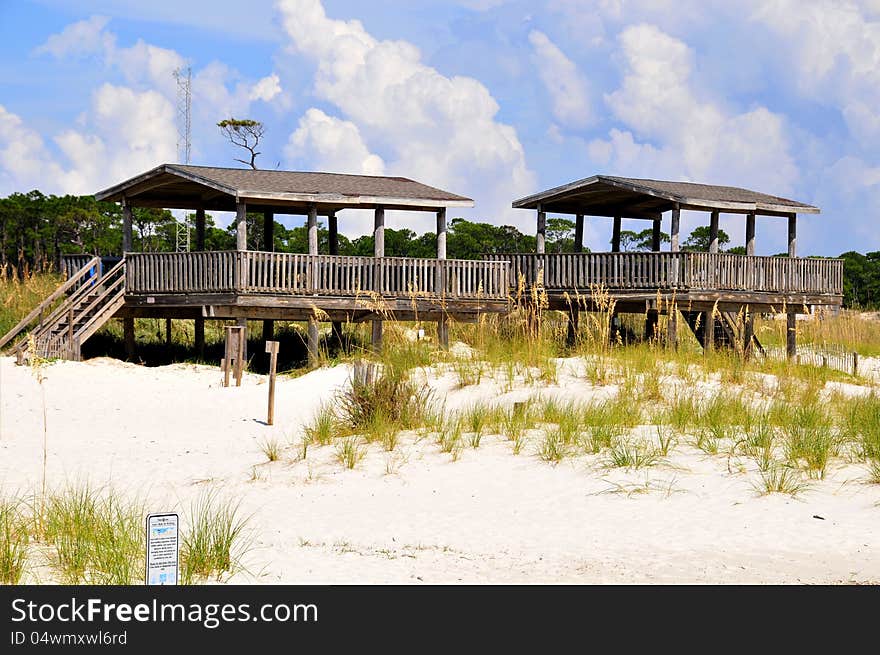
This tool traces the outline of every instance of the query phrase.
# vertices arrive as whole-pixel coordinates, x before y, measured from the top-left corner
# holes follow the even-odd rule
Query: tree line
[[[0,200],[0,269],[9,274],[25,275],[32,271],[58,270],[63,254],[122,255],[122,211],[116,203],[97,202],[92,196],[53,196],[35,190],[28,193],[14,193]],[[536,239],[507,224],[501,226],[455,218],[450,221],[447,239],[447,255],[457,259],[479,259],[485,254],[535,251]],[[189,228],[181,225],[168,209],[133,208],[133,251],[166,252],[176,250],[181,230],[189,230],[193,245],[195,214],[188,215]],[[880,252],[859,253],[851,251],[839,255],[844,261],[844,304],[849,307],[880,308]],[[387,256],[434,257],[436,252],[436,236],[432,231],[420,235],[407,228],[397,229],[385,228],[385,251]],[[547,252],[574,252],[575,221],[552,216],[547,222],[546,245]],[[274,251],[300,253],[308,252],[308,235],[305,225],[289,228],[274,221]],[[211,215],[206,215],[205,249],[210,250],[232,250],[236,244],[234,224],[224,229],[217,226]],[[651,251],[653,231],[649,228],[641,231],[621,230],[620,249],[626,252]],[[351,238],[338,234],[339,254],[371,256],[374,250],[373,235]],[[263,250],[263,214],[248,214],[248,248]],[[699,226],[682,243],[682,250],[708,251],[710,238],[708,226]],[[730,237],[721,229],[718,236],[720,249],[727,252],[745,254],[742,247],[727,247]],[[320,252],[329,252],[329,232],[320,222],[318,233]],[[669,243],[669,235],[661,232],[661,243]]]

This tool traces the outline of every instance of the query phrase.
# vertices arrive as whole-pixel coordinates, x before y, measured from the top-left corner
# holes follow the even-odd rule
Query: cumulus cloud
[[[540,77],[551,98],[553,114],[562,125],[573,127],[584,127],[590,122],[591,114],[590,102],[587,83],[575,64],[542,32],[534,29],[529,35],[529,40],[532,45],[535,59]]]
[[[27,127],[21,117],[7,110],[4,106],[0,104],[0,193],[4,194],[41,187],[47,178],[54,179],[63,190],[69,185],[66,181],[67,172],[53,162],[42,138],[35,130]]]
[[[754,9],[751,19],[769,28],[776,37],[784,41],[786,47],[782,49],[789,69],[793,71],[801,91],[818,102],[838,107],[853,136],[871,149],[880,144],[880,120],[877,109],[880,105],[880,21],[868,14],[877,12],[878,3],[873,0],[858,2],[846,0],[815,0],[806,4],[795,0],[773,0],[769,2],[753,2]]]
[[[798,170],[790,153],[788,130],[783,117],[760,105],[741,113],[730,112],[720,104],[700,96],[692,85],[693,54],[686,44],[651,25],[627,27],[620,35],[619,42],[625,68],[621,87],[604,97],[614,117],[626,127],[611,129],[608,138],[591,142],[589,150],[594,160],[614,171],[756,187],[780,194],[790,193],[798,177]]]
[[[21,118],[0,107],[0,182],[5,190],[38,187],[48,192],[69,193],[89,193],[162,163],[176,160],[177,125],[175,108],[177,85],[173,73],[188,63],[178,52],[139,40],[129,47],[120,46],[115,34],[107,29],[108,20],[98,15],[70,25],[48,39],[35,52],[59,58],[96,57],[109,69],[115,70],[126,85],[106,83],[95,89],[75,128],[64,130],[47,142],[40,134],[25,125]],[[282,91],[279,77],[274,73],[252,83],[221,62],[211,62],[193,75],[193,106],[194,150],[198,153],[200,137],[216,136],[214,125],[219,119],[233,115],[247,115],[252,101],[270,102],[277,99]]]
[[[67,26],[59,33],[50,36],[45,43],[34,50],[38,54],[47,53],[59,58],[70,56],[82,56],[102,52],[113,47],[114,36],[104,31],[109,19],[103,16],[96,15],[86,19],[73,23]]]
[[[376,40],[357,20],[344,21],[328,18],[319,0],[281,0],[278,5],[292,51],[313,59],[317,66],[314,91],[317,96],[335,106],[345,119],[357,126],[365,143],[375,142],[391,155],[385,165],[393,173],[416,177],[424,182],[478,197],[481,216],[492,219],[515,216],[510,209],[510,199],[534,189],[534,177],[526,165],[524,151],[514,128],[495,120],[499,106],[486,87],[477,80],[466,77],[447,77],[421,62],[419,50],[407,41]],[[313,129],[326,129],[321,123]]]
[[[269,102],[278,95],[282,91],[280,83],[280,79],[277,74],[274,73],[261,79],[255,84],[251,88],[249,96],[249,100],[261,100],[265,102]]]
[[[370,152],[363,140],[357,127],[354,123],[333,117],[316,108],[310,108],[300,120],[297,130],[291,134],[285,153],[290,161],[305,161],[319,170],[369,175],[384,175],[385,166],[381,157]]]

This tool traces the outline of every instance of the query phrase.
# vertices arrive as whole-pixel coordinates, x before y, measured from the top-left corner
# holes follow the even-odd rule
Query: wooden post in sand
[[[279,345],[279,341],[266,341],[266,352],[270,354],[269,373],[268,413],[267,420],[268,425],[274,425],[274,410],[275,392],[276,372],[277,360]]]
[[[245,328],[241,326],[226,326],[225,355],[221,363],[224,375],[224,387],[228,387],[230,380],[230,367],[232,367],[236,382],[236,386],[241,386],[241,382],[244,356],[244,342]]]

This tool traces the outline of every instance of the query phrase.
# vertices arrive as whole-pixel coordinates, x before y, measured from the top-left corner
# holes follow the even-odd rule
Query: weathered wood
[[[194,318],[194,345],[198,359],[203,361],[205,352],[205,319],[201,317]]]
[[[670,240],[670,252],[679,252],[680,248],[680,208],[677,204],[672,210],[671,215]]]
[[[616,253],[620,253],[620,238],[622,223],[622,216],[614,216],[613,221],[613,227],[611,245],[612,252]]]
[[[274,414],[275,392],[277,361],[279,346],[279,341],[266,340],[266,352],[270,355],[269,368],[269,373],[267,423],[269,426],[274,425]]]
[[[246,223],[247,205],[243,200],[236,203],[236,249],[239,251],[243,251],[247,250],[247,227]]]
[[[542,255],[545,251],[546,229],[546,214],[543,210],[540,203],[537,208],[536,244],[536,252]]]
[[[131,252],[133,247],[132,242],[132,207],[125,197],[122,202],[123,225],[122,226],[122,247],[123,253]]]
[[[797,233],[796,229],[797,221],[797,214],[790,214],[788,217],[788,256],[794,259],[797,255]]]
[[[317,204],[312,203],[309,207],[307,217],[308,250],[310,255],[318,255],[318,238],[317,215]]]
[[[486,261],[506,261],[511,263],[510,277],[514,281],[523,275],[526,285],[539,284],[536,272],[539,262],[544,271],[543,286],[549,290],[585,291],[593,284],[601,284],[610,289],[683,289],[713,291],[762,292],[793,294],[842,295],[842,260],[828,259],[769,257],[753,257],[723,253],[687,252],[662,252],[658,253],[559,253],[539,255],[528,253],[485,255]]]
[[[755,256],[755,213],[749,213],[746,217],[745,247],[747,256]]]
[[[436,232],[437,242],[436,247],[437,259],[444,260],[447,258],[447,220],[446,209],[442,208],[437,211],[436,218]]]
[[[165,340],[166,354],[170,354],[170,349],[172,345],[172,318],[166,318],[165,325]]]
[[[788,307],[786,314],[786,354],[789,359],[793,359],[797,357],[797,328],[796,311]]]
[[[654,219],[652,226],[652,252],[659,252],[661,248],[661,219]]]
[[[709,253],[718,253],[719,249],[718,237],[719,233],[719,211],[712,211],[710,221],[710,232]]]
[[[238,370],[238,385],[240,385],[241,369],[246,365],[248,357],[247,346],[248,330],[247,321],[247,317],[237,318],[237,326],[240,330],[240,346],[239,351],[241,362],[241,366]]]
[[[444,312],[437,322],[437,326],[438,344],[445,349],[449,347],[448,318]]]
[[[579,253],[583,251],[583,238],[584,218],[584,214],[576,214],[575,227],[574,248],[574,252]]]

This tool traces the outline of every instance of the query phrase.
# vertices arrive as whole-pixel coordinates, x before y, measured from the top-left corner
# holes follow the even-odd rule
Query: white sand
[[[258,444],[265,439],[298,440],[300,426],[348,377],[347,367],[326,368],[295,379],[278,379],[275,427],[264,426],[267,388],[263,376],[247,375],[241,388],[221,388],[218,369],[185,365],[147,368],[101,359],[82,363],[58,362],[45,369],[48,412],[48,478],[53,485],[82,479],[150,497],[150,510],[180,509],[211,484],[253,514],[251,525],[255,548],[246,556],[250,572],[236,575],[232,582],[338,583],[679,582],[815,582],[880,581],[880,486],[867,484],[864,467],[834,463],[827,477],[796,499],[781,495],[759,496],[752,485],[758,479],[752,467],[679,445],[665,464],[636,472],[603,467],[601,457],[577,457],[553,466],[539,460],[532,445],[517,457],[500,437],[487,436],[478,450],[466,448],[456,463],[430,439],[408,436],[391,456],[374,445],[356,470],[345,470],[335,461],[332,447],[312,448],[306,461],[295,461],[295,448],[285,450],[283,461],[268,463]],[[29,370],[4,357],[0,361],[0,486],[5,494],[39,487],[42,453],[42,414],[39,389]],[[451,411],[479,400],[519,401],[541,390],[520,386],[507,394],[492,380],[457,391],[449,374],[431,381]],[[615,392],[563,374],[560,386],[545,392],[583,400]]]

